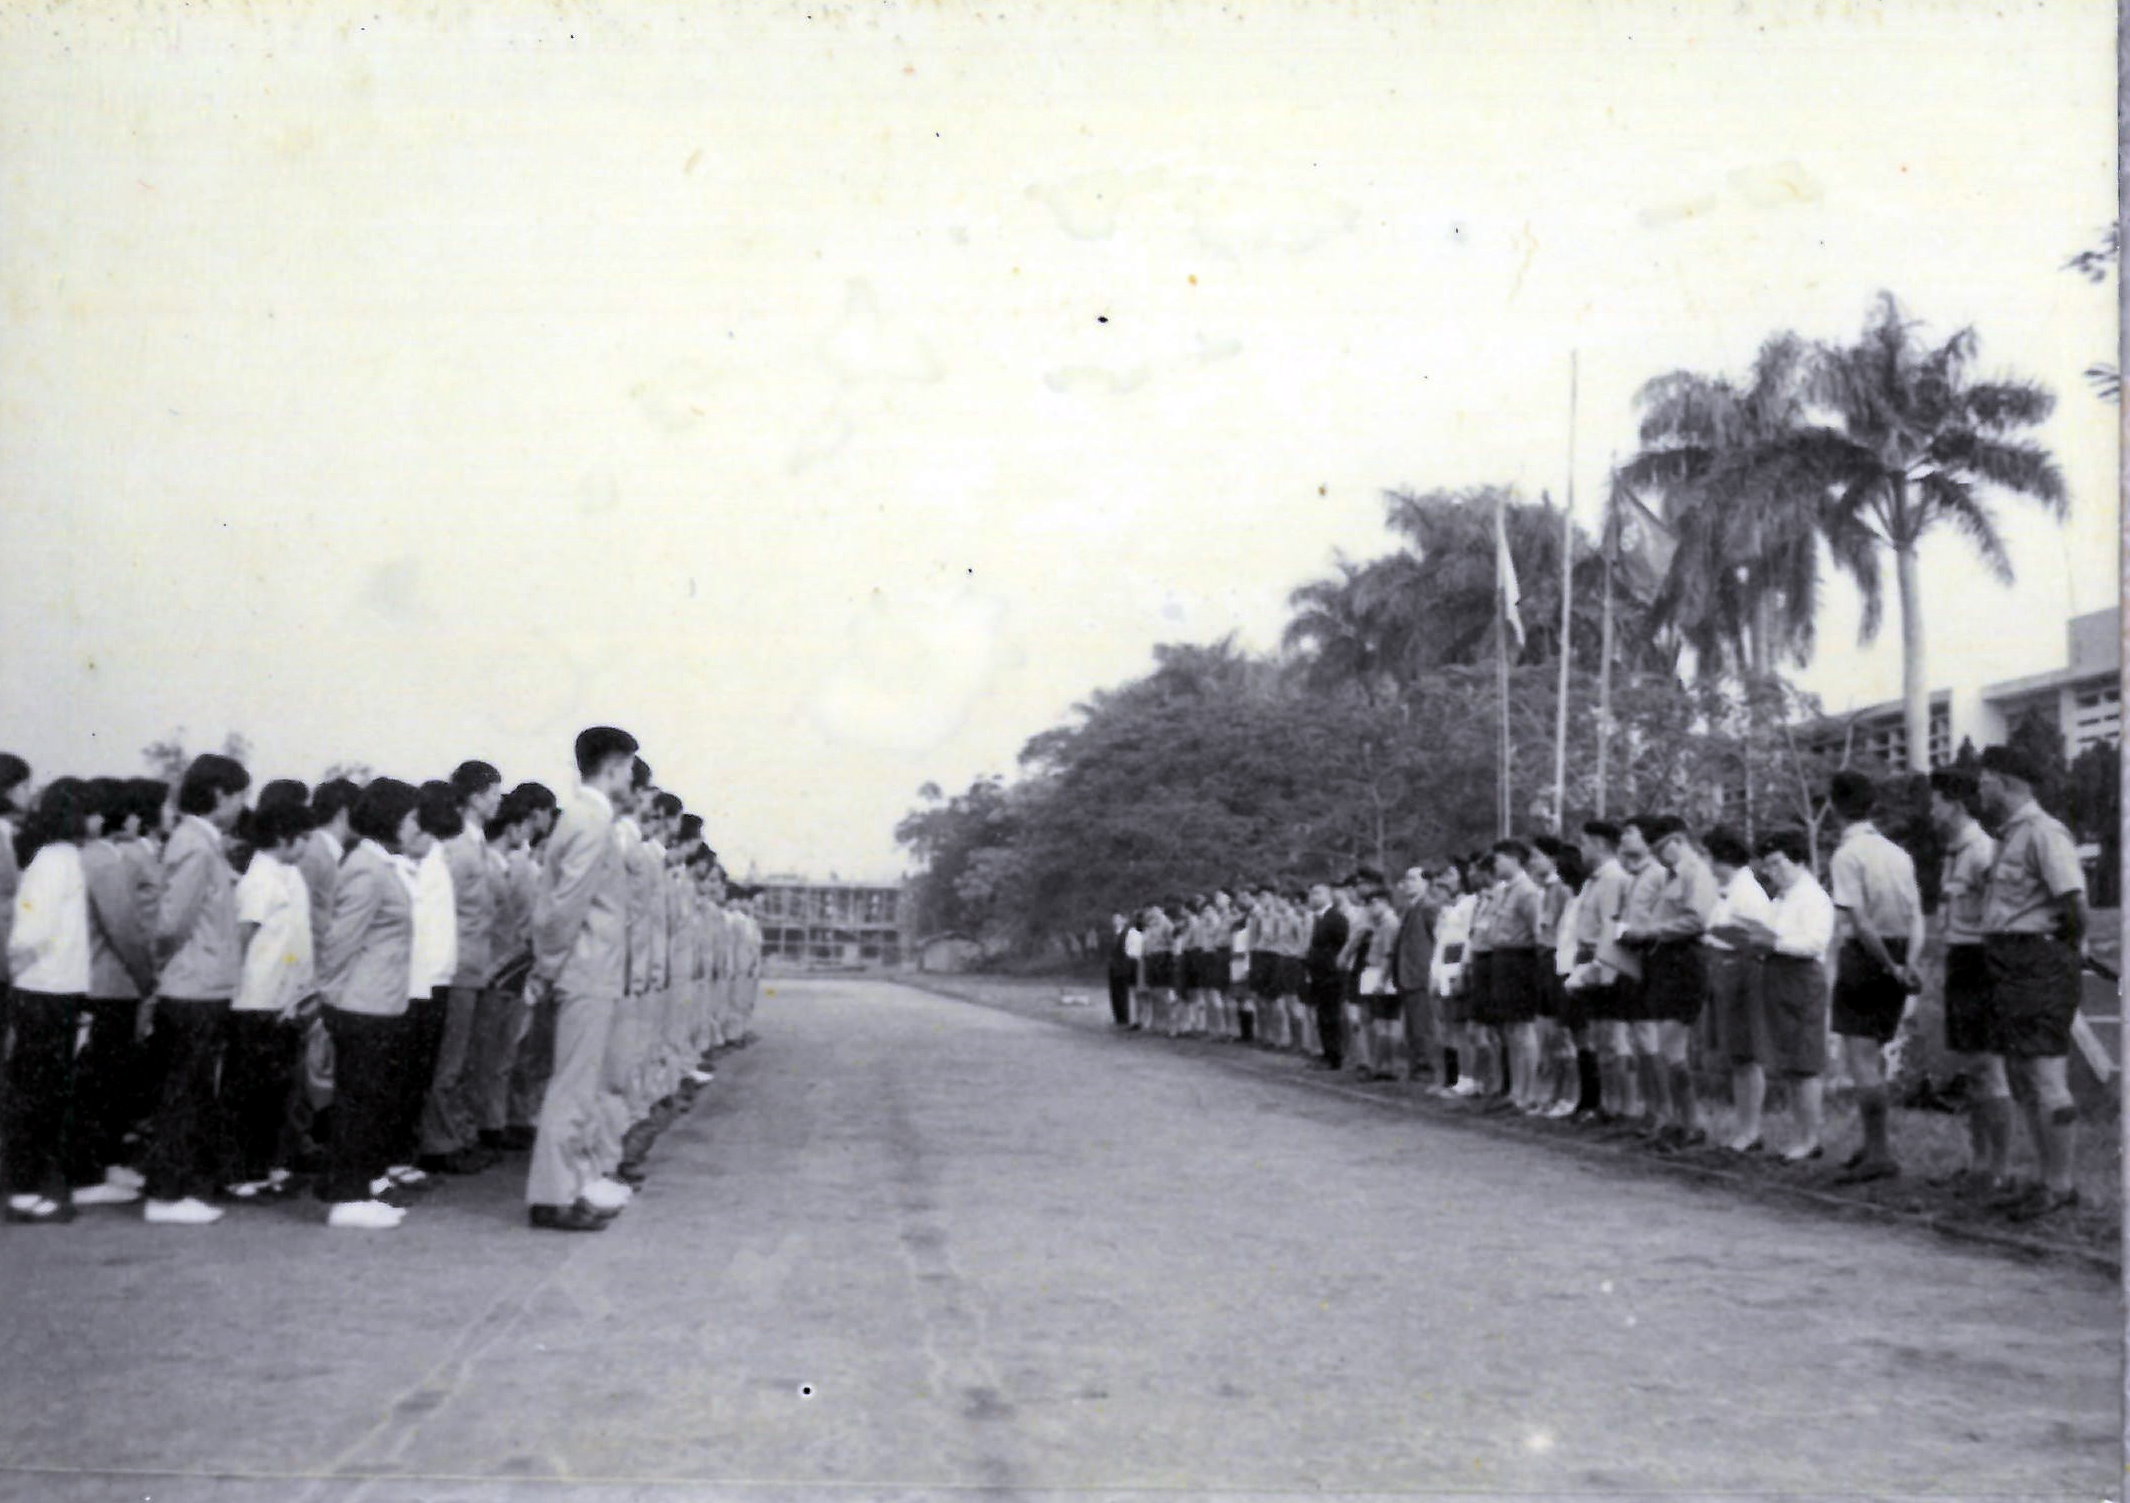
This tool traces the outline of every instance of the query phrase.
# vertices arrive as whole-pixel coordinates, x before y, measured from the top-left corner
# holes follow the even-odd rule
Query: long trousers
[[[510,1125],[510,1090],[517,1053],[529,1027],[530,1012],[520,991],[484,990],[480,995],[474,1018],[472,1057],[465,1095],[466,1111],[478,1132],[495,1133]]]
[[[303,1038],[299,1026],[275,1012],[231,1011],[220,1095],[223,1142],[219,1156],[221,1177],[232,1183],[254,1183],[265,1179],[272,1169],[288,1167],[287,1106]]]
[[[164,998],[157,1000],[154,1029],[162,1040],[163,1073],[143,1168],[148,1198],[167,1202],[212,1193],[219,1168],[219,1072],[231,1014],[230,1001]]]
[[[121,1162],[123,1136],[133,1124],[139,1106],[142,1051],[136,1038],[141,1002],[136,998],[88,998],[83,1004],[89,1020],[88,1041],[75,1057],[73,1075],[73,1124],[69,1140],[68,1179],[76,1188],[102,1183],[106,1169]]]
[[[1120,1027],[1130,1024],[1130,996],[1132,985],[1130,977],[1111,976],[1108,983],[1110,1005],[1114,1022]]]
[[[468,1079],[473,1063],[473,1041],[480,996],[478,989],[453,986],[444,989],[444,1019],[421,1110],[420,1151],[426,1155],[447,1155],[472,1143],[477,1133],[477,1124],[469,1110],[471,1093]]]
[[[1401,993],[1401,1007],[1405,1028],[1409,1078],[1432,1079],[1438,1073],[1440,1065],[1440,1047],[1434,1000],[1425,988]]]
[[[406,1016],[379,1017],[327,1007],[322,1015],[334,1048],[334,1097],[326,1146],[327,1166],[317,1191],[319,1199],[337,1203],[372,1199],[371,1185],[394,1161],[401,1139],[405,1092],[402,1072],[409,1024]]]
[[[398,1049],[398,1091],[392,1164],[411,1164],[419,1156],[426,1105],[449,1012],[442,987],[428,996],[412,998],[404,1015],[407,1021]]]
[[[558,1003],[549,995],[527,1009],[527,1019],[511,1074],[509,1106],[510,1125],[531,1128],[537,1123],[546,1086],[552,1072]]]
[[[1316,1022],[1323,1059],[1333,1068],[1340,1068],[1344,1059],[1343,1035],[1344,978],[1334,978],[1326,981],[1312,981],[1309,990],[1309,1001]]]
[[[53,994],[16,989],[10,1002],[14,1038],[6,1069],[5,1149],[8,1192],[63,1200],[68,1190],[67,1168],[73,1109],[76,1028],[84,998],[78,995]]]
[[[555,999],[554,1060],[540,1112],[527,1183],[527,1201],[534,1205],[569,1206],[604,1172],[603,1072],[617,998],[611,995],[564,995]]]

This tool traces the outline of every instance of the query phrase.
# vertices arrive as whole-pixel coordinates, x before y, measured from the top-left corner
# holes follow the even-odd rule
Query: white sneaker
[[[223,1218],[224,1212],[193,1197],[188,1197],[177,1201],[147,1200],[144,1205],[143,1220],[151,1224],[169,1224],[202,1225],[213,1224]]]
[[[633,1193],[628,1186],[609,1178],[601,1178],[586,1186],[582,1192],[582,1198],[596,1209],[606,1211],[623,1209],[631,1202]]]
[[[1456,1084],[1450,1088],[1452,1094],[1461,1097],[1467,1097],[1479,1094],[1482,1089],[1473,1078],[1467,1076],[1460,1078]]]
[[[85,1187],[74,1191],[72,1198],[76,1206],[117,1205],[136,1203],[141,1197],[140,1189],[108,1181],[102,1184]]]
[[[119,1186],[138,1192],[145,1191],[145,1177],[141,1172],[128,1166],[115,1165],[107,1168],[105,1172],[105,1183]]]
[[[714,1073],[698,1069],[688,1071],[686,1078],[693,1083],[699,1086],[711,1083],[715,1078]]]
[[[405,1212],[379,1201],[372,1200],[359,1202],[342,1202],[334,1204],[329,1212],[327,1225],[332,1228],[371,1229],[392,1229],[398,1227],[404,1218]]]
[[[404,1187],[415,1187],[428,1183],[430,1176],[424,1171],[410,1165],[395,1165],[387,1168],[386,1177],[392,1183]]]
[[[369,1187],[373,1196],[381,1195],[394,1188],[394,1183],[389,1176],[382,1176],[373,1180]]]
[[[291,1171],[285,1168],[277,1168],[270,1171],[266,1182],[270,1187],[278,1188],[288,1183],[292,1176]]]

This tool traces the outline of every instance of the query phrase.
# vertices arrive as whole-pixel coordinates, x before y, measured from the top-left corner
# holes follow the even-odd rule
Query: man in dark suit
[[[1408,1080],[1433,1081],[1441,1062],[1430,993],[1430,971],[1435,947],[1434,922],[1436,914],[1428,873],[1418,865],[1406,873],[1401,884],[1402,905],[1397,941],[1392,954],[1392,981],[1401,1003]]]
[[[1305,958],[1310,1004],[1316,1018],[1323,1054],[1318,1067],[1336,1070],[1343,1066],[1343,1009],[1346,978],[1340,962],[1351,932],[1348,919],[1333,902],[1329,885],[1319,882],[1309,889],[1309,907],[1313,922]]]

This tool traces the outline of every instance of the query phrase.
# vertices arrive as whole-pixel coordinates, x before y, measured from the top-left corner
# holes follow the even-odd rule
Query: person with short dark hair
[[[1690,1057],[1692,1038],[1706,999],[1706,949],[1701,942],[1719,897],[1716,879],[1692,842],[1683,822],[1674,815],[1640,820],[1640,826],[1666,876],[1648,920],[1630,924],[1622,937],[1642,947],[1644,1020],[1636,1028],[1637,1052],[1654,1065],[1654,1100],[1669,1104],[1669,1119],[1658,1129],[1657,1142],[1670,1147],[1694,1146],[1707,1140],[1699,1121]]]
[[[1755,848],[1759,869],[1771,899],[1769,935],[1741,934],[1745,942],[1763,953],[1760,1000],[1763,1022],[1764,1068],[1788,1083],[1793,1139],[1780,1155],[1785,1162],[1799,1163],[1821,1157],[1823,1078],[1827,1062],[1828,958],[1835,940],[1836,908],[1811,869],[1808,838],[1803,830],[1787,829],[1762,837]]]
[[[257,1202],[281,1198],[289,1188],[291,1147],[287,1131],[290,1090],[305,1035],[297,1010],[314,989],[314,961],[309,894],[296,864],[297,851],[309,827],[307,793],[272,797],[264,789],[250,821],[254,856],[235,890],[235,910],[243,963],[232,1004],[221,1090],[225,1135],[223,1182],[227,1194],[240,1201]]]
[[[458,933],[457,902],[446,844],[462,834],[466,823],[455,788],[448,780],[432,779],[418,788],[417,838],[401,857],[401,871],[412,885],[413,933],[410,968],[406,1071],[403,1080],[400,1150],[387,1172],[402,1187],[418,1187],[440,1174],[471,1175],[488,1166],[484,1155],[463,1152],[451,1130],[433,1109],[436,1078],[450,1026],[450,982],[456,972]]]
[[[1348,946],[1350,925],[1346,916],[1334,903],[1330,885],[1320,881],[1309,888],[1310,939],[1305,957],[1311,1010],[1315,1016],[1322,1054],[1316,1065],[1336,1072],[1343,1064],[1342,1016],[1346,978],[1340,960]]]
[[[1427,1086],[1438,1080],[1439,1047],[1429,989],[1430,967],[1435,948],[1436,907],[1433,901],[1433,885],[1425,867],[1417,864],[1406,871],[1400,882],[1399,926],[1391,957],[1391,986],[1399,1001],[1405,1079]]]
[[[1934,769],[1929,778],[1932,822],[1945,847],[1939,890],[1944,942],[1943,1015],[1945,1044],[1965,1085],[1963,1108],[1969,1140],[1969,1162],[1939,1184],[1966,1194],[2002,1195],[2008,1188],[2013,1109],[2005,1059],[1998,1049],[1989,981],[1985,932],[1990,877],[1997,845],[1977,819],[1981,806],[1977,774],[1965,766]]]
[[[1538,937],[1543,915],[1543,896],[1526,868],[1531,849],[1521,840],[1506,838],[1495,843],[1488,853],[1494,883],[1475,926],[1474,946],[1484,978],[1474,1019],[1482,1083],[1489,1088],[1488,1110],[1521,1111],[1532,1107],[1536,1070],[1536,1022],[1539,1004]]]
[[[1113,1027],[1127,1030],[1131,1025],[1131,994],[1137,971],[1139,944],[1144,937],[1120,910],[1111,915],[1111,932],[1107,950],[1107,977]]]
[[[20,837],[23,868],[8,939],[8,963],[13,979],[8,1018],[13,1036],[5,1067],[6,1221],[50,1225],[75,1218],[69,1179],[76,1033],[89,988],[91,965],[90,918],[81,847],[89,832],[89,789],[81,780],[61,777],[42,791]]]
[[[130,1204],[140,1199],[142,1176],[126,1162],[125,1132],[145,1109],[141,1099],[145,1060],[141,1044],[143,999],[153,995],[156,975],[152,940],[157,888],[152,878],[157,858],[142,837],[141,802],[126,779],[100,779],[90,784],[101,827],[81,848],[90,919],[91,969],[86,1001],[87,1037],[74,1063],[72,1158],[69,1176],[75,1205]]]
[[[477,1065],[473,1096],[479,1144],[491,1152],[522,1151],[531,1147],[530,1132],[514,1133],[510,1111],[511,1085],[525,1038],[530,1034],[534,1010],[528,1003],[525,984],[531,968],[530,916],[532,864],[527,853],[540,817],[530,804],[513,793],[505,795],[483,828],[483,857],[495,909],[489,933],[490,964],[486,988],[504,1003],[485,1017],[493,1033],[476,1033],[475,1049]]]
[[[1357,1075],[1364,1080],[1392,1080],[1398,1051],[1397,1022],[1402,1004],[1395,983],[1395,952],[1400,922],[1389,891],[1378,884],[1362,889],[1366,933],[1357,961],[1360,967],[1357,989],[1364,1028],[1369,1040],[1368,1051]]]
[[[0,752],[0,1004],[4,1004],[7,978],[6,948],[21,876],[15,845],[17,837],[15,794],[31,777],[30,765],[16,754]]]
[[[1837,955],[1831,1022],[1842,1042],[1844,1062],[1856,1089],[1864,1142],[1835,1179],[1838,1184],[1858,1184],[1896,1177],[1900,1171],[1890,1141],[1890,1101],[1884,1072],[1883,1049],[1896,1035],[1910,998],[1922,985],[1915,967],[1922,954],[1925,921],[1912,858],[1879,831],[1871,819],[1877,788],[1867,775],[1845,768],[1831,779],[1830,802],[1843,831],[1830,863],[1831,893],[1843,935]]]
[[[1705,932],[1709,1032],[1714,1056],[1729,1066],[1735,1123],[1726,1147],[1736,1153],[1758,1152],[1761,1148],[1768,1045],[1761,991],[1764,970],[1758,938],[1771,929],[1773,903],[1753,873],[1751,850],[1738,832],[1722,826],[1709,832],[1704,843],[1719,892]]]
[[[496,1054],[506,1046],[506,1026],[519,1003],[490,989],[493,967],[492,940],[498,901],[492,875],[486,827],[505,799],[500,773],[488,762],[467,760],[455,769],[449,781],[462,823],[459,832],[440,843],[439,856],[448,871],[453,896],[455,925],[454,968],[445,985],[445,1019],[435,1067],[424,1105],[422,1155],[440,1167],[484,1169],[495,1162],[496,1150],[481,1141],[481,1085],[496,1073]]]
[[[1532,1027],[1533,1053],[1525,1111],[1553,1119],[1572,1115],[1580,1092],[1574,1036],[1563,1021],[1562,971],[1558,967],[1562,925],[1570,920],[1576,893],[1562,867],[1569,861],[1579,873],[1579,859],[1573,848],[1554,836],[1540,834],[1525,842],[1529,855],[1524,868],[1541,894],[1535,934],[1537,1011]]]
[[[334,1229],[396,1229],[406,1213],[388,1173],[397,1149],[403,1090],[406,1015],[412,959],[413,895],[400,863],[421,840],[418,790],[394,778],[378,778],[365,787],[348,813],[348,832],[355,842],[341,867],[326,937],[315,956],[316,980],[334,1056],[331,1128],[326,1146],[327,1166],[316,1192],[330,1207],[327,1224]]]
[[[205,1201],[218,1182],[219,1130],[218,1080],[240,965],[234,901],[236,875],[224,851],[224,841],[243,813],[249,774],[234,758],[205,753],[193,760],[181,781],[176,802],[181,817],[165,845],[156,941],[163,960],[153,1014],[163,1072],[146,1159],[144,1219],[153,1224],[212,1224],[223,1212]]]
[[[2081,995],[2080,969],[2087,922],[2084,874],[2069,830],[2040,808],[2033,791],[2038,772],[2016,748],[1994,745],[1982,753],[1977,791],[2000,821],[2000,842],[1992,868],[1983,924],[1996,1041],[2010,1068],[2012,1092],[2023,1108],[2041,1174],[2037,1184],[2010,1192],[1995,1208],[2017,1222],[2039,1221],[2079,1205],[2075,1176],[2078,1109],[2068,1083],[2067,1066],[2071,1029]]]
[[[581,785],[549,837],[534,909],[532,985],[536,994],[553,993],[556,1003],[554,1062],[541,1108],[527,1184],[528,1219],[536,1228],[586,1232],[604,1229],[606,1215],[586,1200],[585,1192],[604,1178],[600,1115],[601,1075],[613,1011],[626,985],[628,878],[614,829],[616,802],[630,787],[637,740],[614,727],[593,727],[577,737],[576,759]]]

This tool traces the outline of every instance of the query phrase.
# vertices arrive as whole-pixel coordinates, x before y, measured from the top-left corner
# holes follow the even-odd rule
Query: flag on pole
[[[1654,599],[1668,575],[1678,545],[1676,537],[1666,525],[1623,484],[1615,483],[1610,510],[1613,536],[1613,558],[1630,593],[1643,600]]]
[[[1505,514],[1505,501],[1497,500],[1495,521],[1497,562],[1497,581],[1503,601],[1506,620],[1520,651],[1525,642],[1525,632],[1520,617],[1520,590],[1506,535]]]

